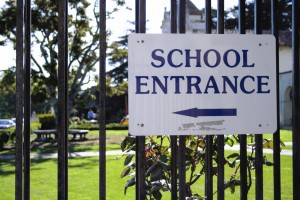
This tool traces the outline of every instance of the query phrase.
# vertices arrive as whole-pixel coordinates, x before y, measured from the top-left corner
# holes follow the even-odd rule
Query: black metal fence
[[[17,36],[16,45],[17,49],[16,66],[17,94],[16,117],[16,155],[15,198],[19,200],[30,199],[30,114],[31,110],[30,89],[30,76],[31,68],[30,63],[31,41],[31,0],[17,0]],[[68,73],[67,69],[68,63],[68,42],[67,29],[68,0],[58,0],[59,5],[58,44],[58,76],[59,80],[58,91],[58,193],[58,199],[68,199],[68,163],[67,136],[68,128],[67,123]],[[105,64],[106,56],[106,0],[99,0],[100,24],[100,45],[99,58],[100,96],[99,136],[100,152],[99,157],[100,161],[99,170],[99,199],[106,199],[106,183],[105,140],[106,136],[105,127],[105,74],[106,68]],[[293,144],[300,144],[300,133],[299,58],[299,4],[298,0],[292,0],[293,14],[292,36],[293,86]],[[172,154],[172,199],[185,199],[186,195],[185,184],[186,180],[185,159],[184,155],[185,149],[185,136],[171,136]],[[136,158],[137,162],[136,199],[146,200],[145,171],[145,137],[137,137],[137,150]],[[175,33],[185,33],[186,0],[170,0],[171,25],[170,32]],[[263,183],[263,166],[262,135],[255,135],[256,144],[255,189],[256,200],[263,199],[264,188]],[[274,145],[274,150],[273,154],[274,162],[273,178],[274,182],[274,199],[281,199],[280,152],[280,135],[278,131],[273,135]],[[206,154],[206,160],[207,166],[205,174],[205,197],[210,200],[216,197],[213,192],[212,144],[213,140],[212,136],[206,136],[207,143]],[[241,179],[240,188],[240,199],[247,199],[247,158],[246,135],[240,135],[240,153],[241,157],[240,174]],[[300,149],[299,145],[293,145],[293,191],[293,199],[300,200],[300,192],[298,188],[300,184]],[[146,33],[146,0],[136,0],[135,28],[137,33]],[[278,23],[278,1],[271,0],[271,26],[272,33],[276,38],[276,60],[277,80],[279,72],[278,39],[279,34]],[[255,34],[262,34],[262,1],[255,0],[255,19],[254,30]],[[218,0],[217,19],[217,34],[224,34],[224,1]],[[217,199],[224,199],[224,165],[218,165],[217,193]],[[239,0],[239,25],[238,30],[239,34],[245,34],[245,0]],[[211,18],[212,12],[210,0],[205,0],[206,34],[212,34],[212,23]],[[224,136],[218,136],[217,142],[219,159],[224,158]],[[276,120],[279,128],[279,113]],[[177,147],[177,138],[180,142]],[[24,117],[24,127],[22,121]],[[155,14],[154,10],[151,14]]]

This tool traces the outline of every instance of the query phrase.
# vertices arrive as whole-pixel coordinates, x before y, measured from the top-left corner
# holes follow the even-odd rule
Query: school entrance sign
[[[129,128],[130,135],[182,135],[205,134],[250,134],[275,133],[277,126],[276,71],[275,38],[270,35],[215,35],[193,34],[134,34],[129,36]]]

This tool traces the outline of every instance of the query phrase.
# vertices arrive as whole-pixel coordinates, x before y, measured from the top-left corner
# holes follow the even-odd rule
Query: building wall
[[[291,124],[292,118],[292,103],[291,99],[292,81],[292,48],[289,46],[280,46],[279,49],[279,94],[280,116],[280,124],[282,128],[290,128],[292,123]]]
[[[280,46],[279,49],[279,72],[282,73],[292,71],[292,50],[291,46]]]
[[[291,92],[292,88],[292,71],[288,71],[290,72],[280,73],[279,78],[279,93],[280,117],[280,124],[282,128],[289,128],[291,127],[292,117],[292,96]]]

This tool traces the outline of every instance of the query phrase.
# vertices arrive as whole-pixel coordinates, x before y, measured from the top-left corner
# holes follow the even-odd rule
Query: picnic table
[[[36,134],[36,138],[35,141],[48,141],[52,139],[58,139],[57,129],[47,129],[45,130],[34,130],[33,133]],[[69,129],[68,134],[69,134],[73,136],[72,140],[76,140],[77,136],[79,136],[79,140],[85,140],[86,138],[87,133],[88,135],[88,130],[76,129]],[[55,137],[51,137],[52,134]]]

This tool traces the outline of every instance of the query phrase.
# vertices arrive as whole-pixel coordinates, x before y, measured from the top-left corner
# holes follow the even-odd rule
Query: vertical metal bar
[[[138,151],[140,150],[139,144],[140,142],[140,137],[136,136],[136,153],[135,151],[136,159],[136,183],[135,192],[136,198],[137,200],[139,196],[139,192],[140,178],[139,179],[140,174],[139,153]],[[138,33],[139,33],[140,20],[139,17],[139,0],[135,0],[135,32]]]
[[[278,41],[279,35],[278,11],[278,0],[272,0],[271,3],[271,15],[272,33],[275,37],[276,39],[276,76],[277,104],[277,129],[273,136],[274,146],[273,158],[274,162],[273,170],[274,184],[274,200],[280,200],[281,198],[281,187],[280,166],[280,162],[281,164],[280,157],[280,114],[279,109],[280,111],[279,102],[279,45]]]
[[[186,137],[184,136],[180,136],[179,137],[178,155],[178,168],[179,176],[178,174],[179,182],[179,199],[186,199],[186,183],[185,158],[185,141]]]
[[[178,26],[179,24],[179,33],[186,33],[186,0],[178,0],[179,4],[178,8],[179,12],[179,16],[178,16],[179,21]]]
[[[218,155],[217,159],[218,159],[217,173],[218,175],[217,186],[218,196],[218,200],[223,200],[224,198],[224,154],[224,135],[218,135],[217,137]],[[220,34],[224,34],[224,0],[218,0],[217,5],[217,33]]]
[[[68,12],[68,0],[59,0],[58,3],[58,56],[58,93],[58,123],[57,127],[58,131],[58,200],[68,200],[68,149],[67,151],[68,141],[67,139],[68,135],[68,96],[68,36],[68,26],[67,22]]]
[[[207,199],[213,199],[213,169],[212,160],[213,142],[213,136],[208,135],[207,137],[206,135],[206,154],[205,161],[206,165],[205,170],[205,195]]]
[[[262,200],[263,198],[263,163],[262,144],[262,134],[258,134],[260,135],[255,135],[255,164],[256,174],[255,172],[256,178],[256,200]],[[255,11],[254,28],[255,34],[261,34],[262,32],[262,19],[261,15],[262,13],[262,3],[260,0],[256,0],[255,3]]]
[[[206,154],[205,161],[206,165],[205,170],[205,195],[207,199],[213,200],[213,174],[212,157],[213,145],[212,147],[213,141],[213,136],[207,135],[206,138]],[[206,0],[205,2],[205,6],[206,26],[206,34],[211,34],[212,30],[211,11],[211,0]]]
[[[170,29],[171,29],[171,33],[177,33],[177,1],[175,0],[171,0],[171,6],[170,13],[171,17],[170,15],[171,19],[169,20],[171,20]]]
[[[178,199],[177,195],[178,191],[177,186],[177,158],[178,154],[177,141],[177,136],[171,136],[171,177],[171,198],[172,200],[176,200]]]
[[[224,34],[224,0],[218,0],[217,5],[217,33],[220,34]]]
[[[205,3],[205,12],[206,20],[205,18],[206,24],[205,23],[206,27],[206,34],[211,34],[212,30],[212,24],[211,15],[212,17],[211,12],[211,0],[206,0]]]
[[[31,51],[31,0],[27,0],[25,3],[25,61],[24,88],[24,144],[23,148],[24,152],[24,198],[25,200],[29,200],[30,198],[30,126],[31,104]]]
[[[186,179],[185,154],[185,150],[186,146],[185,145],[185,141],[186,137],[184,136],[179,136],[179,140],[178,153],[179,156],[178,161],[178,170],[179,176],[178,174],[179,182],[179,199],[185,199],[187,194],[186,193]],[[186,0],[179,0],[179,4],[178,8],[179,14],[178,18],[179,20],[178,24],[179,26],[179,33],[185,33],[186,31]]]
[[[24,4],[23,0],[17,0],[17,6],[16,15],[17,19],[16,24],[17,28],[16,37],[16,164],[15,187],[15,200],[23,200],[23,127],[22,123],[23,117],[23,101],[24,97],[23,84],[23,67],[24,65],[23,58],[24,46],[23,48],[24,40],[24,35],[23,31],[24,23]]]
[[[137,166],[136,177],[137,175],[136,182],[136,197],[137,199],[142,200],[146,199],[146,187],[145,180],[146,182],[145,175],[145,171],[146,173],[145,166],[145,160],[146,162],[145,153],[145,136],[138,136],[140,137],[136,137],[137,146],[136,153],[136,157],[137,163],[136,168]],[[139,33],[145,33],[146,31],[146,1],[144,0],[136,0],[136,23],[138,23],[136,26],[136,32]]]
[[[106,47],[106,0],[101,0],[100,3],[99,14],[100,12],[100,38],[99,45],[100,43],[99,56],[100,59],[99,64],[99,75],[100,79],[99,94],[99,146],[100,144],[99,151],[99,163],[100,161],[99,170],[99,179],[100,187],[99,194],[100,200],[105,200],[106,198],[106,132],[105,125],[106,117],[105,113],[106,111],[105,107],[106,99]]]
[[[178,194],[177,196],[178,191],[177,182],[177,161],[178,151],[177,140],[177,136],[170,136],[171,140],[171,183],[171,199],[173,200],[177,200],[178,198]],[[171,23],[170,25],[171,33],[177,33],[177,4],[176,0],[171,0],[171,7],[170,11]]]
[[[146,33],[146,0],[138,0],[140,1],[139,6],[139,33]]]
[[[135,32],[138,33],[139,33],[139,27],[140,23],[139,14],[139,2],[140,4],[139,0],[135,0]]]
[[[292,3],[292,51],[293,79],[293,83],[292,92],[293,96],[292,101],[292,119],[293,141],[293,197],[294,200],[300,200],[300,192],[299,188],[300,182],[300,171],[299,173],[300,165],[300,146],[296,144],[300,144],[300,96],[299,92],[300,86],[299,63],[300,65],[299,59],[300,55],[299,36],[299,0],[293,0]]]
[[[241,182],[240,189],[240,200],[246,200],[247,198],[248,191],[247,182],[247,145],[247,136],[245,135],[239,135],[240,141],[240,178]]]
[[[240,178],[241,182],[240,189],[240,200],[246,200],[247,198],[248,189],[247,186],[247,136],[245,135],[239,135],[240,143]],[[239,0],[239,33],[241,34],[245,34],[245,20],[246,22],[245,15],[245,0]]]

